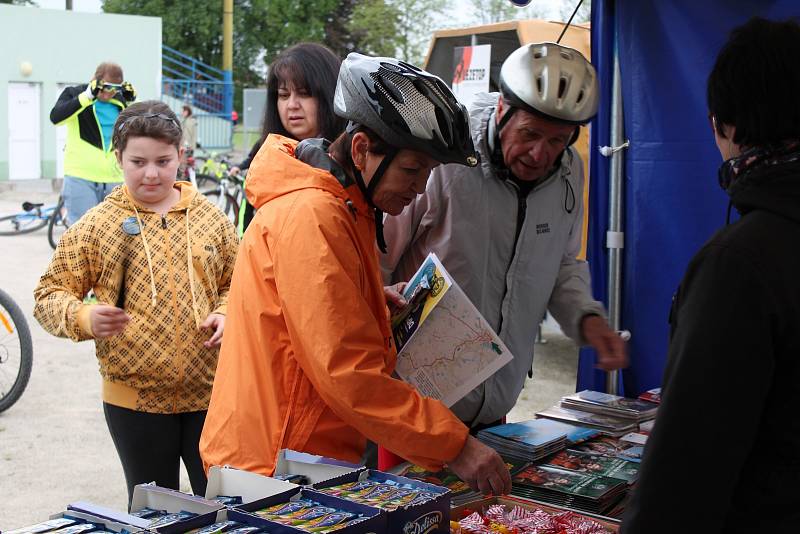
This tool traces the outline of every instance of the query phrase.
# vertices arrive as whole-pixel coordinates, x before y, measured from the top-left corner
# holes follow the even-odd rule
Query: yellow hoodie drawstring
[[[195,287],[193,263],[192,258],[191,234],[190,230],[189,211],[188,206],[185,211],[186,232],[187,246],[187,267],[189,275],[190,289],[192,300],[192,307],[197,328],[200,328],[201,320],[197,308]]]
[[[185,210],[185,219],[187,246],[187,267],[190,285],[190,291],[192,299],[192,309],[197,329],[200,328],[201,318],[197,306],[197,300],[195,286],[195,281],[192,257],[192,251],[191,236],[189,214],[188,206]],[[137,208],[134,202],[131,202],[140,231],[146,256],[149,271],[151,290],[151,302],[154,308],[157,303],[157,291],[154,279],[154,272],[152,264],[152,258],[150,250],[145,234],[144,226]]]
[[[151,303],[154,308],[157,303],[157,291],[154,279],[154,274],[150,250],[145,235],[145,230],[138,211],[134,202],[131,202],[137,221],[142,239],[147,261],[149,272],[151,288]]]

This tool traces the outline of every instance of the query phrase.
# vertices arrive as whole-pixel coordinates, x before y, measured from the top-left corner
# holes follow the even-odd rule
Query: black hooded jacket
[[[800,161],[750,170],[746,180],[730,185],[731,202],[743,217],[716,233],[692,259],[675,297],[670,318],[672,333],[663,384],[663,401],[647,445],[637,486],[626,512],[621,534],[697,533],[800,532]]]

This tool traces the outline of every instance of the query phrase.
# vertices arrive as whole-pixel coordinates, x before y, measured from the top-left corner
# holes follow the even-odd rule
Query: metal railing
[[[231,73],[214,67],[165,45],[162,45],[162,93],[180,99],[195,108],[207,113],[230,119],[233,106],[233,85]]]
[[[198,122],[198,140],[205,148],[221,148],[230,147],[232,143],[232,130],[231,113],[233,109],[233,85],[231,73],[214,67],[170,47],[162,44],[162,95],[174,99],[170,104],[176,112],[180,114],[180,105],[186,104],[192,107]]]

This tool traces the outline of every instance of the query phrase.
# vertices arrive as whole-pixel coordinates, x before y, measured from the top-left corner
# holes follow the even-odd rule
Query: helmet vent
[[[406,77],[392,70],[384,69],[379,69],[378,72],[369,73],[378,89],[387,97],[389,102],[396,110],[405,123],[404,127],[408,129],[413,135],[422,139],[432,139],[432,131],[439,131],[438,126],[430,124],[432,120],[436,121],[435,107],[429,99]]]
[[[532,110],[553,119],[573,124],[585,124],[596,114],[599,101],[599,88],[595,70],[586,58],[577,50],[554,43],[543,42],[525,45],[512,52],[503,63],[500,72],[499,86],[509,106]]]
[[[395,85],[390,79],[384,77],[383,82],[383,87],[386,91],[389,96],[399,103],[405,103],[405,100],[401,91]]]
[[[565,77],[561,77],[559,81],[558,96],[559,99],[563,97],[566,91],[567,85],[567,80]]]

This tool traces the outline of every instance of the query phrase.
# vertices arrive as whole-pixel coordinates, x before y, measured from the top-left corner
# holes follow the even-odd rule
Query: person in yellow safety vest
[[[114,124],[120,112],[136,99],[136,91],[132,84],[124,81],[123,69],[116,63],[104,62],[98,66],[90,83],[65,88],[50,113],[50,121],[57,126],[64,124],[67,128],[67,137],[64,158],[64,184],[62,192],[67,213],[67,222],[72,225],[87,211],[102,201],[111,190],[122,182],[122,174],[117,164],[111,140]]]

